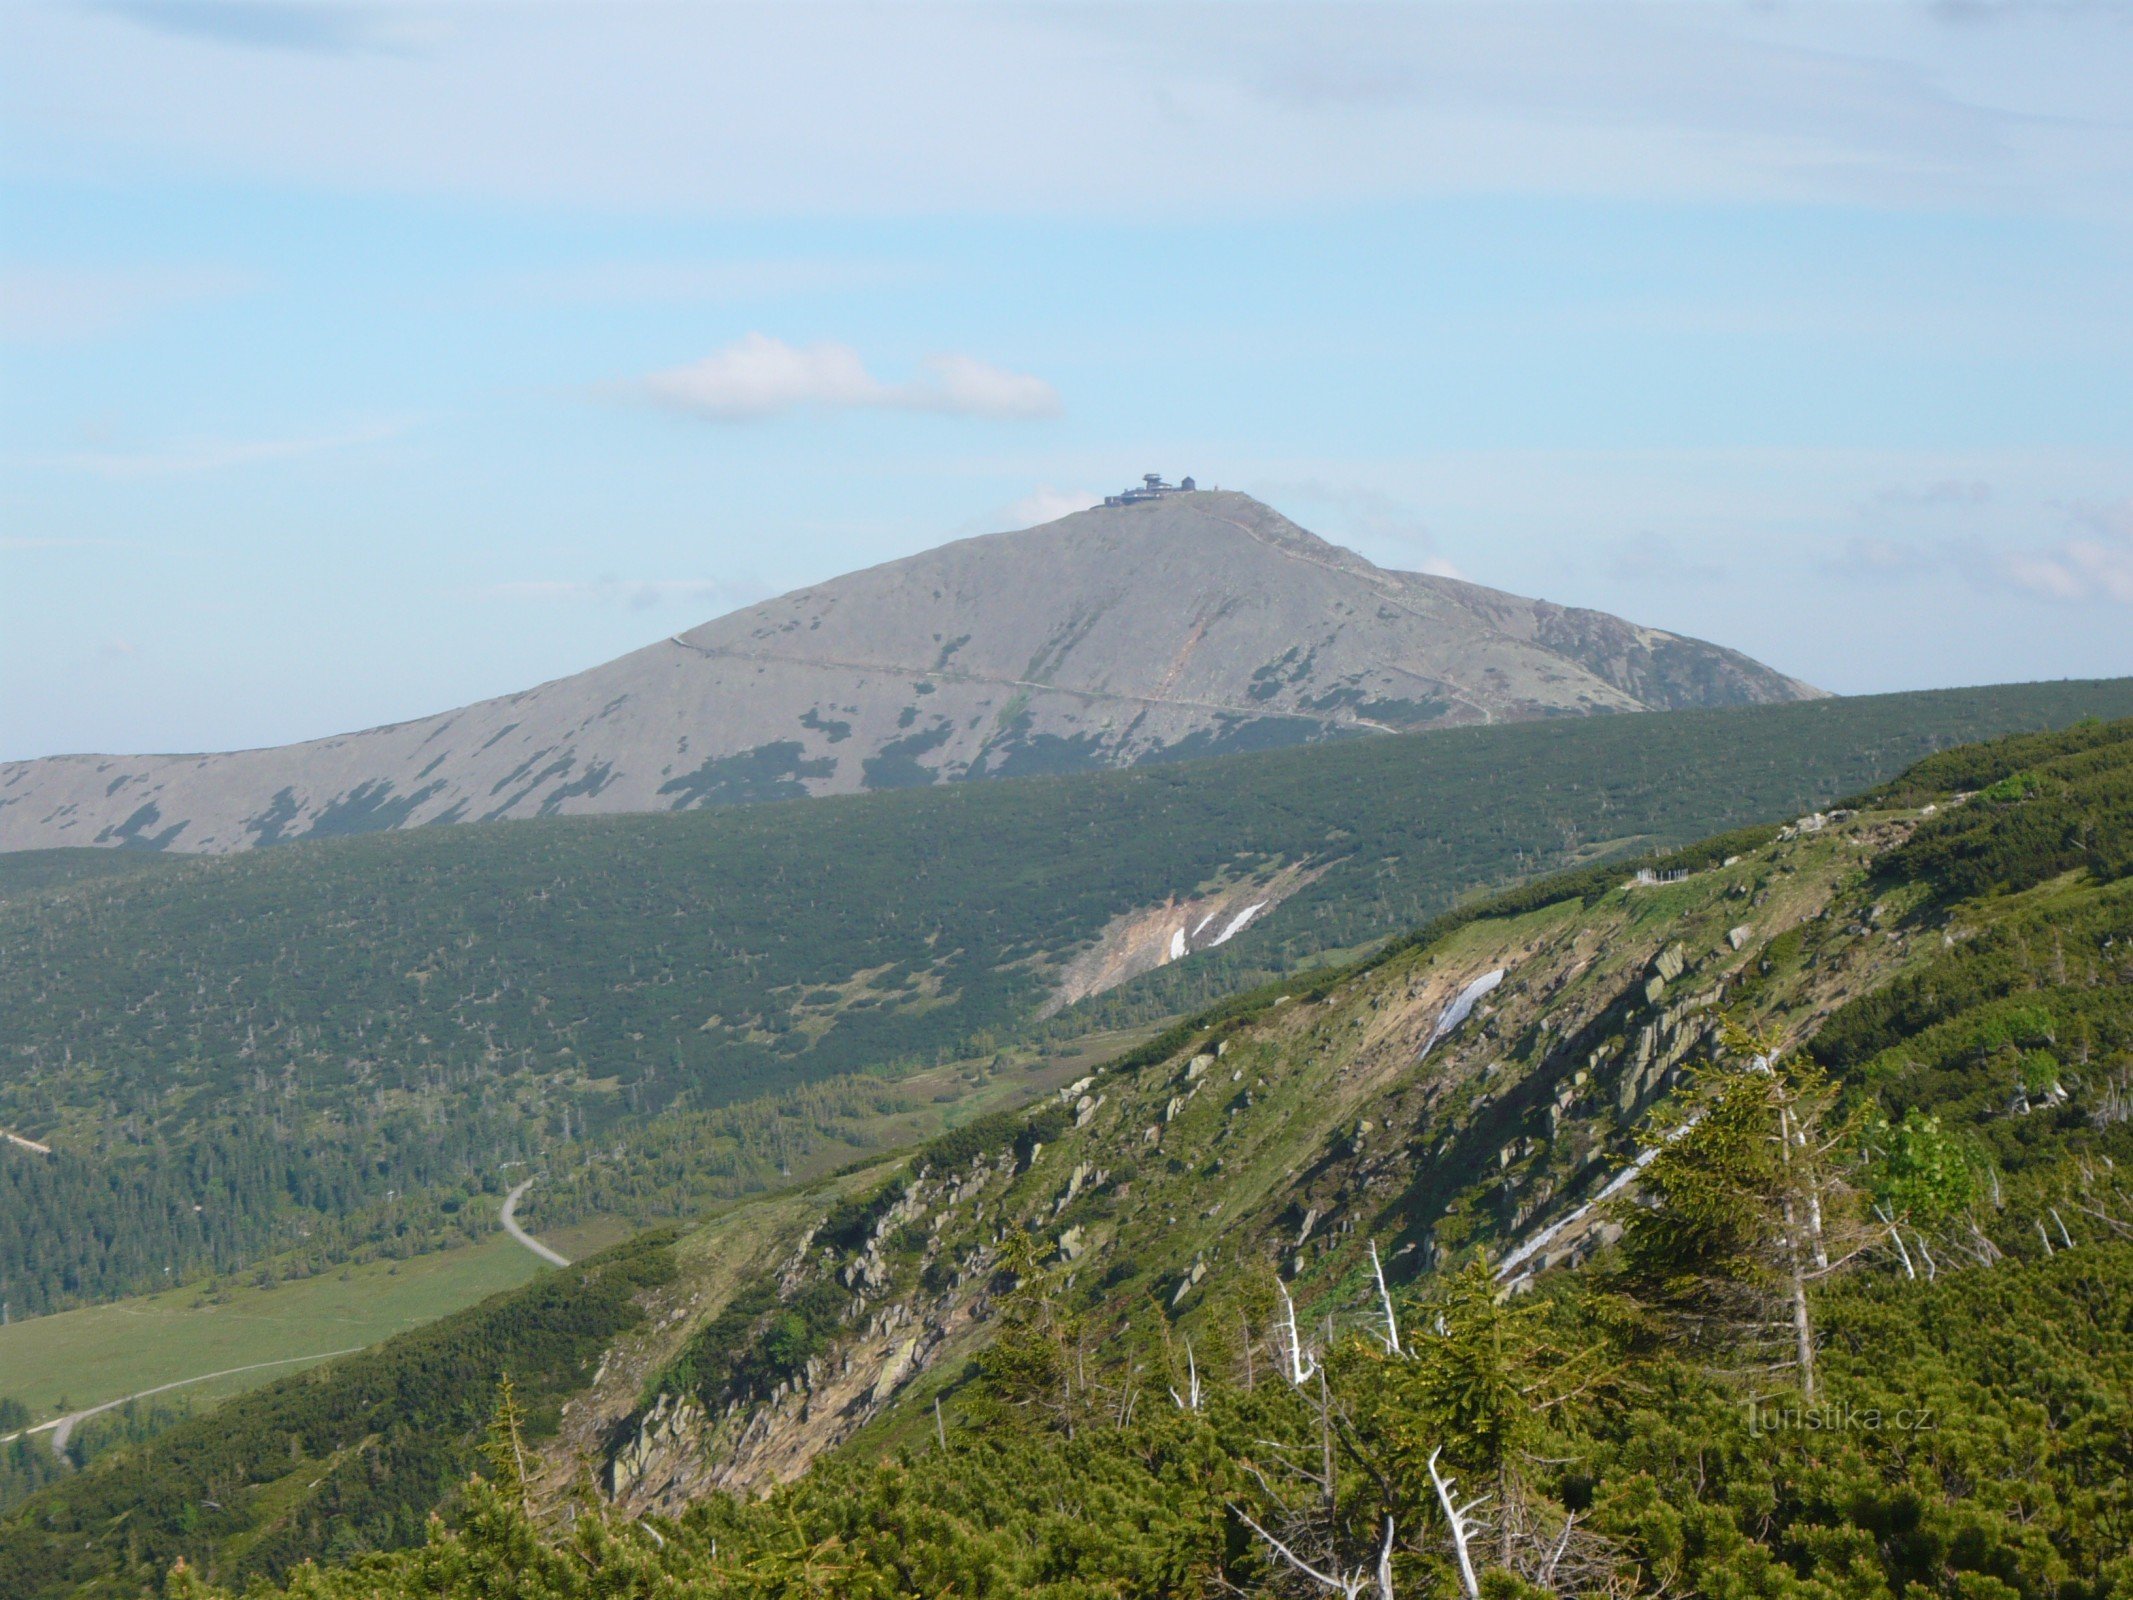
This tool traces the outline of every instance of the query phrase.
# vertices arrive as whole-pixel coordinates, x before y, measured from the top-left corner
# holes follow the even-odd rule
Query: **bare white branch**
[[[1386,1327],[1384,1342],[1389,1353],[1395,1356],[1403,1354],[1394,1306],[1383,1272],[1378,1250],[1373,1239],[1369,1246],[1372,1265]]]
[[[1480,1589],[1470,1553],[1467,1517],[1483,1503],[1485,1498],[1478,1498],[1462,1508],[1457,1505],[1455,1484],[1440,1473],[1437,1464],[1442,1448],[1433,1451],[1428,1460],[1428,1469],[1453,1538],[1464,1591],[1469,1600],[1480,1600]]]

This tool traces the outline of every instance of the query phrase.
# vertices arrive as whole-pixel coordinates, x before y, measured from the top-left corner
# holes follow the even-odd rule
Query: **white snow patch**
[[[1505,969],[1494,969],[1469,983],[1444,1009],[1440,1015],[1430,1036],[1422,1048],[1418,1061],[1425,1059],[1434,1046],[1466,1020],[1480,1000],[1498,986],[1505,976]]]
[[[1267,902],[1261,901],[1249,905],[1237,914],[1210,943],[1209,948],[1221,945],[1243,930],[1258,912],[1263,909]]]
[[[1219,912],[1219,910],[1208,912],[1191,931],[1191,936],[1196,938],[1214,921]]]
[[[1172,933],[1166,960],[1171,961],[1182,959],[1187,954],[1187,933],[1182,925]]]

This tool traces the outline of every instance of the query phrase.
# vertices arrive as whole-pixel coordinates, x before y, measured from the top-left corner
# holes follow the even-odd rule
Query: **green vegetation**
[[[217,1573],[278,1572],[305,1556],[343,1557],[418,1540],[429,1512],[471,1465],[500,1377],[515,1382],[535,1437],[553,1430],[562,1398],[585,1383],[606,1344],[644,1318],[636,1296],[672,1276],[670,1242],[651,1234],[406,1334],[379,1348],[267,1386],[168,1429],[135,1450],[115,1450],[46,1490],[0,1527],[0,1592],[15,1597],[142,1593],[179,1557]]]
[[[1735,835],[1677,857],[1687,879],[1626,884],[1623,865],[1513,889],[1350,967],[1286,977],[1168,1030],[1034,1109],[967,1121],[897,1163],[764,1208],[762,1241],[810,1221],[805,1248],[766,1244],[702,1277],[699,1244],[640,1246],[628,1370],[578,1394],[621,1496],[691,1462],[755,1460],[765,1496],[709,1494],[649,1525],[588,1503],[566,1516],[536,1439],[553,1413],[505,1396],[482,1471],[430,1526],[371,1512],[369,1558],[291,1569],[328,1540],[307,1499],[271,1535],[119,1534],[183,1476],[188,1422],[40,1493],[0,1531],[0,1581],[139,1587],[180,1553],[185,1600],[262,1573],[305,1600],[935,1594],[1086,1596],[1329,1591],[1505,1599],[1546,1593],[2078,1600],[2133,1593],[2133,1212],[2118,1174],[2133,1157],[2133,878],[2065,858],[2065,829],[2009,828],[2008,808],[2059,806],[2085,842],[2106,837],[2133,750],[2130,722],[2021,741],[1961,759],[1962,791],[1899,785],[1820,826]],[[262,1446],[225,1480],[258,1513],[293,1476]],[[769,1485],[809,1427],[857,1416],[797,1482]],[[430,1462],[471,1461],[472,1377],[456,1396]],[[237,1438],[273,1438],[266,1392],[226,1405]],[[420,1333],[378,1353],[392,1372],[426,1371]],[[1461,1022],[1446,1009],[1481,974],[1501,977]],[[571,1309],[519,1296],[526,1327]],[[1633,1202],[1609,1183],[1642,1150]]]
[[[0,1447],[0,1513],[9,1512],[36,1491],[110,1451],[141,1442],[190,1417],[198,1407],[188,1394],[131,1400],[112,1410],[86,1419],[71,1432],[63,1461],[54,1451],[48,1434],[24,1434]],[[11,1402],[0,1400],[0,1431],[16,1427],[9,1410]]]
[[[678,815],[441,828],[132,868],[51,853],[0,871],[0,1016],[8,1021],[0,1126],[54,1145],[49,1160],[0,1143],[0,1294],[18,1316],[145,1290],[175,1278],[234,1272],[301,1246],[314,1264],[409,1253],[468,1236],[462,1217],[504,1164],[562,1152],[576,1165],[543,1203],[565,1219],[566,1196],[680,1194],[670,1171],[584,1176],[589,1152],[635,1142],[651,1118],[752,1106],[732,1127],[676,1129],[669,1150],[721,1144],[724,1193],[749,1193],[791,1165],[778,1097],[830,1079],[878,1079],[1192,1011],[1285,972],[1370,946],[1489,887],[1825,803],[1953,740],[2133,708],[2133,683],[2117,680],[1471,729],[1112,773]],[[1324,869],[1294,897],[1230,944],[1039,1021],[1057,967],[1119,914],[1300,862]]]
[[[1003,1372],[973,1385],[972,1423],[882,1459],[843,1455],[760,1503],[713,1498],[651,1532],[595,1515],[546,1537],[529,1514],[507,1429],[455,1526],[435,1525],[423,1550],[302,1577],[290,1592],[310,1600],[804,1595],[1196,1596],[1218,1586],[1253,1593],[1297,1593],[1296,1573],[1272,1539],[1321,1572],[1373,1582],[1384,1550],[1391,1594],[1459,1594],[1459,1556],[1432,1469],[1455,1485],[1483,1596],[1683,1592],[1787,1596],[2108,1596],[2133,1580],[2133,1499],[2124,1460],[2133,1372],[2133,1247],[2095,1243],[2051,1260],[1916,1285],[1880,1277],[1823,1296],[1828,1397],[1813,1409],[1748,1392],[1682,1347],[1652,1344],[1598,1286],[1570,1280],[1513,1309],[1467,1277],[1404,1310],[1416,1354],[1397,1361],[1361,1332],[1324,1355],[1324,1385],[1209,1375],[1197,1410],[1154,1393],[1129,1410],[1116,1377],[1095,1390],[1078,1427],[1031,1407],[1029,1384]],[[186,1572],[172,1593],[193,1600],[215,1593]]]
[[[402,1262],[377,1261],[261,1286],[250,1279],[207,1283],[11,1324],[0,1329],[0,1373],[37,1420],[204,1373],[366,1346],[528,1281],[542,1264],[499,1231],[470,1246],[430,1253]],[[252,1374],[201,1390],[210,1395],[234,1392],[288,1374],[285,1369]]]
[[[35,893],[46,889],[153,872],[177,865],[180,858],[142,851],[74,848],[0,852],[0,899]]]

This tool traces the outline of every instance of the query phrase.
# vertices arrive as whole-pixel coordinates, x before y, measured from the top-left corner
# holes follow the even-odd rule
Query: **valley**
[[[495,1379],[484,1362],[433,1364],[444,1348],[508,1354],[524,1398],[501,1422],[508,1445],[427,1548],[314,1592],[436,1595],[465,1564],[574,1589],[589,1562],[623,1595],[682,1581],[740,1594],[786,1563],[916,1593],[977,1570],[1020,1592],[1067,1592],[1107,1570],[1130,1592],[1171,1592],[1170,1580],[1279,1583],[1278,1525],[1319,1561],[1366,1564],[1380,1525],[1412,1584],[1445,1581],[1455,1549],[1416,1438],[1497,1487],[1490,1564],[1527,1575],[1570,1558],[1639,1586],[1708,1581],[1750,1559],[1798,1576],[1847,1541],[1861,1576],[2004,1572],[2062,1586],[2112,1571],[2125,1491],[2105,1444],[2133,1411],[2133,1350],[2118,1332],[2133,1301],[2133,1220],[2110,1174],[2132,1154],[2126,1073],[2133,1042],[2133,723],[2091,724],[1938,754],[1844,802],[1624,864],[1587,866],[1467,904],[1345,966],[1322,966],[1231,997],[1050,1089],[1032,1108],[980,1115],[911,1149],[605,1252],[308,1379],[274,1382],[42,1492],[36,1517],[0,1524],[0,1575],[26,1595],[119,1592],[181,1555],[210,1581],[279,1573],[297,1556],[413,1542],[404,1514],[473,1466]],[[421,1438],[418,1471],[357,1491],[368,1395],[421,1371],[451,1424]],[[1812,1193],[1833,1265],[1802,1281],[1819,1378],[1794,1370],[1763,1243],[1799,1239],[1777,1197]],[[1942,1417],[1920,1477],[1908,1434],[1784,1430],[1803,1383],[1810,1401]],[[2014,1429],[2050,1502],[1974,1485],[1964,1440]],[[1802,1176],[1727,1130],[1793,1114],[1831,1132]],[[1300,1510],[1291,1470],[1335,1419],[1345,1441],[1323,1513]],[[1562,1401],[1459,1399],[1484,1355]],[[1898,1493],[1935,1554],[1872,1541],[1877,1496]],[[159,1500],[160,1484],[213,1483],[218,1511],[196,1525]],[[1041,1487],[1076,1482],[1105,1509],[1093,1526]],[[1741,1502],[1687,1492],[1694,1473],[1737,1486]],[[1706,1350],[1693,1329],[1721,1313],[1738,1332]],[[2024,1341],[2019,1363],[1998,1362],[1978,1331]],[[1847,1486],[1828,1498],[1785,1488],[1818,1477]]]
[[[1366,949],[1477,892],[1583,861],[1662,848],[1759,817],[1814,808],[1941,746],[1981,734],[2133,710],[2133,684],[2112,680],[1474,728],[1136,770],[645,818],[573,818],[383,835],[185,861],[118,851],[0,856],[0,1009],[10,1020],[0,1125],[54,1149],[48,1160],[0,1148],[0,1290],[19,1317],[291,1256],[303,1272],[473,1240],[492,1227],[507,1162],[563,1163],[525,1202],[536,1227],[568,1225],[602,1210],[647,1224],[767,1190],[836,1150],[835,1165],[922,1134],[909,1120],[966,1100],[965,1116],[1119,1029],[1144,1029],[1271,978]]]
[[[2133,1600],[2133,134],[2133,5],[1961,1],[973,5],[313,0],[43,0],[1,7],[0,474],[0,1600]]]

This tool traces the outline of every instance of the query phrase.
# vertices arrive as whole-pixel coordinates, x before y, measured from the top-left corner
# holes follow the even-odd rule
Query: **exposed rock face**
[[[1382,570],[1238,493],[1204,492],[1077,514],[1035,529],[971,539],[764,602],[575,676],[429,718],[286,747],[214,755],[57,757],[0,765],[0,850],[89,844],[221,853],[279,841],[426,824],[582,812],[638,812],[1111,766],[1360,735],[1537,716],[1787,701],[1818,693],[1732,651],[1591,612],[1521,598],[1450,579]]]

